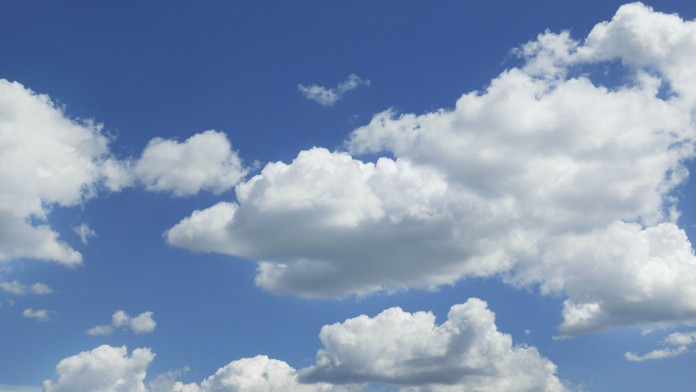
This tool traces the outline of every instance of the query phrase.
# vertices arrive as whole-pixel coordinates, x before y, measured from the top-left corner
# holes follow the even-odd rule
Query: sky
[[[696,209],[691,207],[696,191],[688,175],[696,166],[696,7],[688,1],[624,3],[612,1],[279,2],[259,1],[162,2],[10,1],[0,11],[0,294],[0,392],[34,391],[189,392],[236,391],[692,391],[696,340]]]

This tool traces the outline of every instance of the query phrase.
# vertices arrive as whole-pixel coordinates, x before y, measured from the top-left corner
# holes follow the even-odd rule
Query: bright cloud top
[[[354,74],[350,74],[346,80],[342,82],[335,88],[328,88],[313,84],[308,86],[300,84],[298,86],[298,90],[308,99],[316,102],[323,106],[333,106],[347,92],[356,89],[361,86],[370,86],[370,80],[362,78]]]
[[[56,367],[56,372],[58,376],[58,380],[54,382],[49,380],[44,381],[43,387],[45,392],[99,391],[122,392],[146,392],[143,382],[146,375],[146,369],[155,356],[149,348],[137,348],[129,357],[126,346],[114,347],[103,345],[88,352],[84,352],[61,360]]]
[[[513,346],[511,337],[498,331],[495,324],[495,316],[480,299],[470,299],[465,304],[452,306],[446,322],[438,326],[432,313],[427,312],[407,313],[398,308],[388,309],[374,317],[361,316],[321,328],[320,337],[323,347],[317,354],[317,365],[298,371],[283,361],[271,359],[263,355],[233,361],[200,383],[185,384],[172,378],[170,374],[155,378],[149,389],[153,392],[284,391],[316,392],[369,390],[369,382],[385,386],[399,386],[404,391],[457,391],[466,390],[489,391],[562,391],[567,390],[555,374],[557,366],[541,356],[534,347]],[[70,390],[146,391],[144,381],[147,366],[155,356],[149,349],[135,349],[130,358],[125,347],[104,346],[63,359],[56,368],[58,382],[44,381],[46,392]]]
[[[126,187],[141,183],[149,191],[169,192],[176,196],[191,196],[203,190],[218,194],[231,188],[248,173],[224,133],[213,131],[199,133],[182,142],[157,138],[150,141],[139,159],[117,159],[109,151],[109,139],[102,131],[102,126],[90,120],[74,120],[67,117],[63,109],[55,104],[48,96],[37,94],[18,83],[0,80],[0,153],[2,157],[0,168],[0,261],[29,258],[53,261],[69,266],[81,265],[82,255],[60,239],[59,234],[51,228],[48,217],[52,207],[67,207],[79,205],[96,196],[99,191],[118,191]],[[73,229],[84,245],[97,234],[85,222]]]
[[[317,353],[317,365],[302,371],[302,378],[307,381],[321,381],[335,383],[349,383],[382,382],[395,385],[411,385],[417,390],[544,391],[563,391],[564,387],[555,375],[556,366],[540,355],[534,347],[513,346],[511,336],[497,331],[494,313],[487,309],[487,303],[478,299],[469,299],[466,303],[453,306],[448,315],[448,321],[436,326],[434,314],[424,312],[408,313],[398,308],[387,309],[373,318],[362,316],[322,328],[320,338],[324,347]]]
[[[269,291],[309,297],[332,297],[409,288],[431,288],[472,276],[503,275],[506,282],[518,286],[538,285],[542,293],[567,295],[560,332],[571,335],[625,325],[661,325],[696,321],[696,259],[686,234],[675,225],[680,213],[671,192],[689,176],[683,163],[694,157],[696,94],[696,72],[693,67],[696,50],[696,24],[636,3],[622,6],[611,21],[598,24],[584,41],[576,41],[567,33],[545,33],[517,51],[523,63],[498,75],[485,90],[464,94],[453,108],[420,115],[382,112],[350,135],[346,143],[347,152],[332,152],[319,148],[300,152],[292,163],[269,163],[259,174],[236,186],[237,202],[225,202],[194,213],[166,233],[169,244],[198,251],[222,252],[259,261],[256,283]],[[593,74],[606,61],[620,61],[625,84],[609,88],[593,83]],[[373,163],[354,158],[363,154],[386,155]]]
[[[247,171],[236,152],[232,150],[231,144],[225,134],[217,131],[210,130],[195,135],[180,143],[176,141],[159,138],[151,139],[134,168],[135,175],[145,186],[147,190],[171,192],[174,196],[188,196],[195,195],[203,189],[218,194],[230,189],[246,175]]]
[[[81,254],[59,239],[59,235],[46,223],[50,206],[75,206],[94,196],[100,183],[104,183],[109,187],[114,187],[111,174],[104,169],[112,163],[108,148],[109,139],[101,133],[101,126],[89,121],[78,122],[67,118],[62,109],[53,103],[48,96],[37,94],[18,83],[0,79],[0,153],[2,157],[0,168],[0,261],[24,257],[48,260],[71,266],[80,264],[82,260]]]
[[[114,332],[115,329],[122,328],[126,328],[137,334],[144,334],[153,332],[156,327],[156,323],[153,312],[149,311],[144,312],[135,317],[131,317],[124,310],[119,310],[112,315],[112,321],[110,325],[99,325],[89,329],[87,332],[88,335],[108,335]]]

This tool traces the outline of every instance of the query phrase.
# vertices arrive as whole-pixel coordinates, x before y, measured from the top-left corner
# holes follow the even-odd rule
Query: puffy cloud
[[[87,244],[90,238],[97,237],[96,231],[92,230],[87,223],[81,223],[79,226],[73,227],[73,231],[77,234],[83,244]]]
[[[56,367],[57,381],[46,380],[43,385],[45,392],[80,391],[136,392],[145,392],[146,388],[143,383],[149,363],[154,359],[155,355],[147,348],[139,348],[134,350],[129,357],[126,346],[118,347],[112,347],[105,344],[90,351],[86,351],[76,355],[61,360]]]
[[[112,315],[112,323],[109,325],[99,325],[89,329],[87,332],[88,335],[108,335],[114,332],[115,328],[127,328],[137,334],[141,334],[150,333],[154,331],[156,327],[156,322],[153,316],[153,312],[149,311],[144,312],[135,317],[130,317],[124,310],[119,310]]]
[[[256,283],[267,290],[309,297],[332,297],[406,288],[429,288],[473,276],[503,276],[504,282],[521,287],[538,286],[543,294],[566,295],[561,333],[570,335],[620,326],[661,326],[696,321],[696,261],[690,241],[676,223],[680,213],[673,191],[689,177],[684,163],[695,156],[696,73],[693,62],[696,23],[660,13],[638,3],[620,7],[612,21],[598,24],[584,40],[574,40],[569,33],[546,32],[517,51],[523,64],[500,73],[485,90],[465,93],[452,108],[419,115],[385,111],[351,133],[346,142],[347,152],[331,152],[317,148],[300,152],[292,163],[270,163],[256,176],[236,186],[237,203],[226,202],[192,214],[167,232],[168,243],[198,251],[222,252],[259,261]],[[592,81],[604,63],[620,60],[620,85],[609,88]],[[359,160],[359,155],[383,155],[375,163]]]
[[[0,79],[0,153],[3,158],[0,167],[0,261],[21,258],[31,258],[49,260],[71,266],[81,263],[81,254],[59,239],[59,235],[49,225],[48,216],[51,206],[75,206],[94,196],[100,184],[111,182],[110,174],[104,170],[106,162],[111,159],[108,148],[109,139],[101,133],[101,125],[88,121],[77,121],[69,119],[60,107],[53,103],[48,96],[37,94],[18,83]]]
[[[40,322],[46,322],[50,321],[50,319],[49,312],[45,309],[37,309],[35,310],[31,308],[26,308],[22,313],[23,317],[28,318],[34,319]]]
[[[307,381],[322,381],[334,383],[346,383],[379,382],[396,385],[412,386],[411,390],[436,390],[440,387],[456,390],[499,391],[560,391],[566,389],[555,375],[556,366],[541,356],[534,347],[513,346],[511,336],[497,331],[494,313],[489,310],[486,303],[478,299],[469,299],[466,303],[453,306],[448,315],[448,321],[436,326],[434,314],[427,312],[408,313],[398,308],[387,309],[373,318],[362,316],[321,328],[320,338],[324,347],[317,353],[317,365],[302,371],[302,380]]]
[[[50,294],[55,291],[47,285],[43,283],[38,282],[31,285],[22,284],[16,280],[9,282],[0,282],[0,289],[12,294],[18,295],[31,294],[43,295]]]
[[[208,190],[218,194],[230,189],[246,175],[247,171],[236,152],[232,150],[231,144],[225,134],[217,131],[210,130],[195,135],[180,143],[174,140],[155,138],[148,143],[139,160],[135,163],[134,172],[138,179],[145,184],[147,190],[171,192],[174,196],[187,196],[194,195],[202,190]]]
[[[387,309],[375,317],[361,316],[323,327],[319,336],[324,347],[317,352],[317,365],[298,371],[285,362],[262,355],[232,361],[201,382],[185,384],[177,380],[183,372],[168,372],[155,377],[147,389],[152,392],[276,391],[329,392],[368,391],[371,384],[377,387],[397,387],[404,391],[455,391],[466,390],[489,391],[565,391],[565,387],[555,374],[556,366],[540,355],[534,347],[512,345],[512,337],[497,330],[495,316],[483,301],[474,298],[451,308],[446,322],[436,326],[434,314],[427,312],[407,313],[398,308]],[[146,391],[143,382],[147,366],[155,356],[148,348],[136,349],[129,359],[126,347],[103,346],[65,359],[57,365],[58,382],[44,381],[46,392],[67,390]],[[117,312],[114,316],[114,325],[127,323],[128,318]]]
[[[332,106],[347,92],[358,88],[363,85],[368,86],[370,85],[370,80],[362,78],[354,74],[350,74],[346,80],[342,82],[335,88],[327,88],[314,84],[307,86],[300,84],[298,85],[298,89],[307,99],[312,100],[324,106]]]

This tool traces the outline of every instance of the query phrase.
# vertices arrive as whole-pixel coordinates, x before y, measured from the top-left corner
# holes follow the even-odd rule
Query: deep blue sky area
[[[208,129],[225,133],[252,177],[270,162],[291,162],[299,152],[314,147],[345,151],[350,133],[384,110],[418,114],[453,108],[459,96],[474,91],[483,92],[502,71],[520,66],[525,61],[511,52],[541,33],[567,31],[581,42],[598,22],[610,20],[622,2],[612,1],[337,1],[147,1],[143,2],[45,1],[5,1],[0,6],[0,79],[15,81],[38,94],[46,94],[72,120],[94,119],[111,138],[110,151],[117,159],[137,159],[153,137],[183,141]],[[257,259],[194,251],[168,245],[165,232],[189,215],[221,201],[236,201],[232,186],[217,194],[205,190],[179,198],[167,192],[150,192],[138,185],[116,192],[100,189],[95,197],[73,206],[48,205],[48,224],[65,243],[82,254],[82,264],[73,268],[34,258],[4,258],[0,237],[0,282],[45,283],[55,291],[50,295],[14,294],[0,289],[0,342],[0,392],[19,385],[40,388],[43,380],[56,378],[56,364],[62,359],[103,345],[151,348],[157,356],[148,367],[146,382],[165,372],[188,369],[179,380],[199,383],[233,360],[264,354],[300,369],[315,364],[315,353],[323,346],[318,337],[322,327],[364,314],[371,317],[395,305],[408,312],[431,311],[442,324],[450,307],[473,297],[482,298],[496,315],[497,330],[511,335],[514,344],[533,346],[558,367],[557,377],[587,391],[687,391],[694,386],[693,353],[653,361],[635,362],[624,359],[625,352],[645,353],[659,347],[670,332],[691,330],[684,323],[644,335],[638,324],[558,340],[565,293],[542,295],[537,284],[516,288],[502,282],[503,273],[465,279],[434,288],[346,296],[341,299],[309,299],[270,292],[256,285]],[[89,336],[87,329],[109,323],[117,309],[134,316],[151,310],[158,325],[153,333],[137,334],[118,328],[110,335]],[[344,94],[334,105],[324,106],[303,96],[297,85],[335,87],[352,74],[370,82]],[[693,240],[696,214],[691,202],[696,191],[689,181],[675,191],[682,214],[678,224]],[[656,12],[677,13],[685,20],[696,19],[696,4],[686,1],[656,1],[649,4]],[[51,320],[44,323],[21,315],[24,309],[48,309]],[[86,245],[72,229],[85,221],[96,234]],[[610,86],[623,83],[622,75],[596,73],[596,81]],[[355,157],[367,161],[395,154],[392,150]],[[0,105],[0,137],[3,116]]]

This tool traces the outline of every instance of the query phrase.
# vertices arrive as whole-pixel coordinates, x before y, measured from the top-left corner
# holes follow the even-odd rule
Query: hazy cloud
[[[312,100],[324,106],[332,106],[347,92],[356,89],[361,86],[370,86],[370,80],[364,79],[354,74],[350,74],[347,79],[334,88],[328,88],[313,84],[308,86],[300,84],[298,85],[298,89],[307,99]]]

